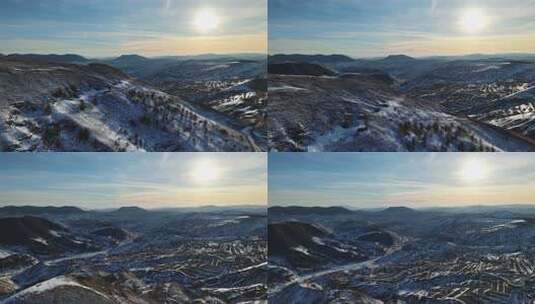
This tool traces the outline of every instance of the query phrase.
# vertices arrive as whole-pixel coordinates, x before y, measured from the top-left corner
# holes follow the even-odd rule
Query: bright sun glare
[[[219,178],[220,175],[220,171],[217,165],[213,161],[207,160],[202,160],[195,164],[192,171],[192,176],[195,181],[200,182],[206,182],[213,181]]]
[[[487,18],[481,10],[477,9],[467,9],[461,14],[460,21],[460,26],[463,31],[469,33],[476,33],[482,31],[486,27],[488,22]]]
[[[213,31],[213,30],[217,29],[220,23],[219,17],[211,10],[209,9],[204,9],[197,12],[194,18],[194,24],[197,29],[203,32]]]
[[[471,182],[478,181],[484,179],[488,176],[489,170],[487,163],[483,161],[476,159],[470,159],[463,162],[460,172],[460,177],[467,182]]]

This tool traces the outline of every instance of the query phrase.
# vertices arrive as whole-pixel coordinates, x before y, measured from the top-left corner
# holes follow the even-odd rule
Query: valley
[[[535,298],[535,280],[532,242],[535,232],[533,225],[535,211],[532,207],[512,206],[425,209],[419,210],[402,207],[393,207],[382,210],[350,210],[342,208],[274,207],[269,208],[269,228],[289,222],[293,225],[305,225],[326,231],[320,238],[313,230],[292,229],[291,242],[279,246],[279,252],[269,256],[270,262],[270,281],[269,298],[272,303],[438,303],[531,303]],[[327,248],[361,254],[361,258],[353,257],[352,261],[337,257],[329,261],[323,253]],[[313,242],[302,242],[309,239]]]
[[[281,55],[269,56],[269,79],[268,130],[271,151],[349,151],[360,152],[387,151],[409,152],[420,151],[469,151],[473,152],[508,151],[526,152],[535,150],[534,124],[532,90],[535,73],[535,57],[528,55],[479,56],[435,57],[415,58],[403,55],[396,55],[375,59],[355,59],[341,55]]]
[[[216,56],[210,59],[198,58],[147,58],[135,55],[127,55],[112,59],[89,59],[74,55],[27,55],[13,54],[0,58],[0,150],[9,151],[191,151],[265,151],[267,146],[267,136],[265,132],[265,108],[267,97],[265,81],[265,58],[259,55],[246,60],[222,56]]]
[[[73,303],[266,303],[267,245],[266,217],[265,209],[258,207],[217,208],[186,210],[147,210],[136,207],[125,207],[113,210],[95,210],[89,211],[76,208],[40,207],[22,207],[0,207],[0,227],[12,232],[0,236],[0,303],[54,303],[58,301]]]

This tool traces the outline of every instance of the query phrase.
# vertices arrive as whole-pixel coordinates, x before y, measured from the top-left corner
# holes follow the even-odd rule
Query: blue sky
[[[453,55],[478,53],[535,52],[535,0],[529,0],[372,0],[328,0],[318,1],[296,0],[269,0],[269,53],[340,53],[358,57],[371,57],[402,53],[414,56],[443,55]],[[467,12],[476,11],[480,25],[476,31],[467,31],[465,19]]]
[[[535,157],[529,153],[480,154],[464,153],[315,153],[308,154],[277,153],[269,155],[269,205],[298,205],[313,206],[344,205],[359,208],[367,208],[397,206],[423,207],[434,206],[458,206],[480,204],[512,204],[535,203]]]
[[[0,205],[72,205],[90,209],[96,209],[135,205],[147,208],[170,207],[190,207],[208,205],[266,204],[267,200],[267,156],[263,153],[248,154],[236,153],[39,153],[35,154],[15,153],[0,153]]]
[[[135,53],[148,56],[175,55],[210,53],[265,52],[267,47],[267,0],[66,0],[2,0],[0,4],[0,53],[76,53],[88,56],[99,57]],[[204,32],[195,27],[195,17],[199,11],[210,10],[219,19],[217,28]]]

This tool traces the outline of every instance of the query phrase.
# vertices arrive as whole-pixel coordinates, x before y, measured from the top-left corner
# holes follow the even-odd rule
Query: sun
[[[202,160],[193,165],[191,175],[194,180],[198,182],[208,182],[217,180],[220,176],[220,172],[219,168],[216,163],[210,160]]]
[[[484,13],[480,9],[476,9],[472,8],[473,9],[467,9],[461,14],[460,19],[460,26],[461,30],[467,33],[471,33],[471,34],[479,32],[485,28],[488,24],[488,20]]]
[[[220,23],[220,19],[214,11],[210,9],[203,9],[199,11],[198,11],[194,17],[194,21],[193,23],[196,28],[200,31],[203,32],[207,32],[212,31],[218,28]]]
[[[459,174],[462,179],[467,182],[472,182],[479,181],[484,179],[488,176],[489,172],[488,164],[482,160],[476,159],[468,159],[462,163],[461,168]]]

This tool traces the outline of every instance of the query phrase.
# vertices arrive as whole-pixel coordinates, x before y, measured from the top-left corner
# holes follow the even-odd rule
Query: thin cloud
[[[525,153],[484,154],[427,153],[423,154],[389,153],[372,153],[368,154],[356,153],[350,153],[341,155],[318,155],[306,156],[280,155],[270,156],[269,189],[269,203],[275,205],[281,204],[286,205],[298,204],[311,205],[349,205],[358,208],[382,207],[396,205],[407,205],[413,207],[423,207],[435,205],[452,206],[460,206],[468,204],[509,204],[530,202],[535,203],[535,194],[532,190],[535,186],[535,160]],[[468,180],[460,174],[465,166],[477,160],[485,169],[486,175],[480,179]]]
[[[120,0],[106,1],[94,0],[89,6],[86,1],[35,1],[5,2],[0,3],[0,17],[2,21],[0,28],[0,36],[3,42],[0,46],[0,53],[77,53],[90,57],[107,57],[133,52],[148,56],[179,55],[207,53],[241,53],[246,52],[265,53],[267,49],[267,8],[266,0],[191,1],[187,0],[138,0],[128,1]],[[205,7],[213,9],[219,16],[221,26],[209,34],[201,33],[194,27],[193,20],[196,12]],[[202,42],[195,41],[201,36]]]
[[[307,5],[300,1],[279,0],[270,2],[269,25],[270,53],[343,53],[356,57],[372,57],[398,53],[403,53],[414,56],[451,55],[477,53],[534,52],[535,28],[535,6],[532,0],[508,1],[452,1],[429,0],[389,1],[385,0],[371,1],[325,1],[321,3],[314,2],[314,6]],[[469,35],[463,32],[458,24],[463,12],[470,8],[476,8],[482,11],[488,21],[488,26],[475,35]]]
[[[137,205],[150,208],[163,207],[177,207],[194,204],[200,205],[215,203],[222,205],[263,204],[267,203],[267,190],[266,155],[262,153],[249,154],[235,153],[158,153],[122,155],[99,153],[61,153],[59,154],[18,154],[0,155],[0,204],[63,205],[74,205],[86,208],[108,208],[120,205]],[[218,170],[219,178],[210,181],[192,180],[191,172],[199,161],[209,159],[213,164],[213,170]]]

